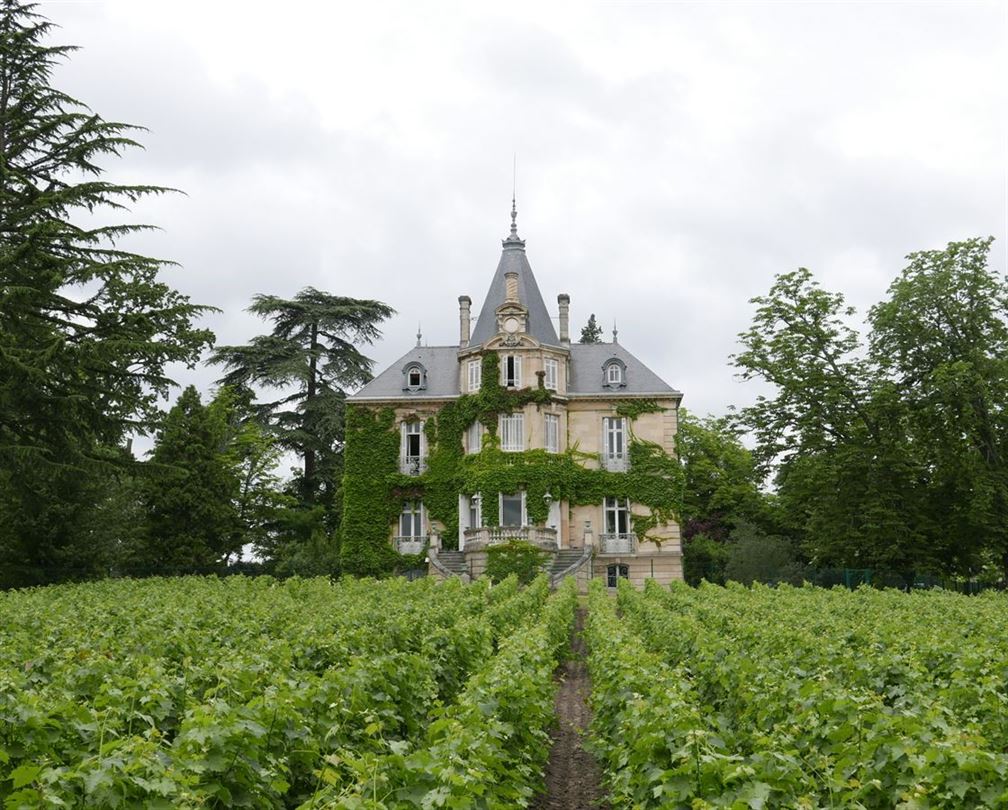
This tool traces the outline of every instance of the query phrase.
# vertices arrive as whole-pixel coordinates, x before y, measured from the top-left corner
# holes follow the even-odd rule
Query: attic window
[[[418,391],[426,389],[426,370],[422,365],[414,363],[407,366],[403,369],[404,378],[403,387],[403,391]]]
[[[626,368],[624,363],[617,358],[612,358],[603,363],[603,386],[609,388],[622,388],[626,386]]]

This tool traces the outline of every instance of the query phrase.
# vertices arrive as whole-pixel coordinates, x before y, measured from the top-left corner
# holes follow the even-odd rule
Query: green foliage
[[[616,405],[616,411],[617,415],[627,417],[631,423],[641,415],[653,413],[660,413],[664,410],[654,399],[635,399],[621,402]]]
[[[486,574],[493,582],[499,582],[514,574],[521,584],[528,584],[540,574],[549,555],[544,551],[533,544],[516,539],[488,548]]]
[[[147,518],[146,542],[137,559],[131,561],[137,570],[170,573],[206,572],[222,566],[230,555],[239,554],[243,540],[241,518],[237,505],[242,486],[237,471],[227,454],[231,398],[226,390],[205,407],[195,387],[189,385],[166,416],[156,438],[141,496]]]
[[[867,351],[851,322],[854,313],[840,295],[822,291],[807,269],[779,276],[768,296],[754,299],[758,307],[751,329],[740,336],[744,349],[735,358],[744,378],[760,378],[772,384],[776,393],[741,411],[741,421],[757,438],[755,457],[763,470],[775,472],[784,520],[815,564],[939,571],[968,576],[993,563],[1008,573],[1008,283],[987,265],[991,240],[975,239],[908,256],[909,264],[889,288],[889,298],[871,309]]]
[[[991,671],[1002,659],[1004,594],[975,598],[933,591],[907,595],[895,591],[717,586],[659,588],[653,581],[640,593],[621,581],[616,606],[599,581],[591,587],[586,635],[593,688],[593,741],[605,768],[614,807],[656,808],[857,807],[875,810],[896,807],[996,807],[1008,796],[1007,726],[996,708],[1006,697],[1002,679]],[[970,627],[970,654],[962,654],[963,627]]]
[[[372,362],[354,344],[371,344],[380,334],[377,325],[395,312],[382,302],[336,296],[308,287],[289,300],[269,295],[255,295],[249,311],[274,324],[270,334],[256,337],[246,345],[217,347],[209,362],[223,366],[227,372],[220,382],[237,387],[258,385],[285,390],[282,398],[259,404],[259,410],[282,446],[303,456],[302,497],[306,502],[321,502],[334,509],[342,470],[345,388],[370,382]]]
[[[724,568],[724,579],[746,585],[756,582],[771,584],[786,582],[799,585],[803,580],[803,566],[797,561],[794,550],[783,537],[766,535],[751,525],[743,523],[734,530],[731,542],[726,545],[727,558]]]
[[[397,556],[390,548],[388,530],[405,500],[421,498],[431,518],[444,526],[445,547],[451,546],[458,534],[458,495],[481,493],[487,503],[495,501],[498,493],[514,493],[525,489],[529,521],[540,524],[548,519],[547,491],[555,501],[566,500],[572,504],[601,504],[605,497],[627,498],[650,509],[648,514],[633,516],[637,536],[661,542],[662,537],[648,535],[655,527],[675,520],[680,511],[682,494],[682,470],[677,460],[667,455],[660,446],[633,438],[628,446],[630,469],[624,473],[587,469],[583,463],[587,456],[574,450],[553,454],[540,449],[505,453],[499,449],[498,414],[519,410],[532,403],[539,408],[552,402],[552,393],[541,387],[510,390],[500,385],[498,354],[491,352],[483,354],[481,391],[447,402],[425,425],[429,454],[427,472],[417,477],[398,473],[399,434],[391,408],[377,413],[366,406],[350,406],[347,419],[347,473],[344,485],[343,560],[347,566],[347,543],[352,545],[353,566],[345,571],[373,574],[395,570]],[[478,419],[487,429],[481,453],[465,454],[462,438],[470,425]],[[491,526],[498,524],[496,510],[487,510],[483,519]],[[642,413],[652,412],[658,406],[644,402]]]
[[[396,520],[403,500],[394,498],[391,483],[400,477],[398,471],[399,436],[394,430],[394,413],[390,408],[376,412],[367,408],[353,406],[347,409],[347,443],[345,455],[345,478],[343,484],[344,505],[340,534],[341,539],[340,558],[343,572],[357,575],[377,575],[390,572],[395,569],[398,556],[389,542],[389,526]]]
[[[358,779],[350,791],[332,787],[302,807],[309,808],[388,810],[439,806],[463,808],[474,807],[501,810],[528,806],[534,795],[542,790],[545,766],[550,746],[549,726],[554,722],[555,670],[569,641],[577,598],[575,583],[570,579],[541,606],[541,596],[513,635],[501,641],[499,652],[470,679],[454,704],[446,707],[417,744],[390,745],[388,755],[356,758],[354,766]],[[525,590],[544,595],[549,592],[545,576]]]
[[[725,567],[729,559],[729,549],[725,543],[716,541],[702,534],[696,534],[684,541],[682,562],[683,568],[683,577],[687,584],[695,586],[704,580],[717,584],[725,584]]]
[[[520,717],[526,707],[548,718],[551,714],[553,648],[535,634],[514,633],[525,622],[550,621],[543,608],[549,590],[545,582],[519,591],[514,579],[491,589],[482,583],[464,587],[460,582],[302,579],[192,578],[119,580],[0,594],[0,624],[4,629],[4,657],[0,664],[0,801],[6,807],[194,808],[217,806],[278,810],[308,802],[326,784],[343,793],[356,782],[355,764],[428,739],[429,730],[505,644],[517,650],[498,662],[493,684],[521,672],[509,695],[529,696],[493,729]],[[540,740],[540,730],[519,728],[507,750],[524,757],[525,741]],[[478,707],[466,708],[468,734],[479,734]],[[544,708],[530,700],[543,693]]]
[[[680,408],[676,440],[677,454],[683,466],[684,476],[683,515],[683,534],[686,539],[700,532],[715,540],[724,540],[739,518],[760,522],[770,509],[770,499],[759,490],[761,477],[751,453],[741,444],[737,431],[727,419],[708,418],[700,419]]]
[[[80,525],[94,523],[93,506],[131,462],[117,450],[130,432],[148,429],[158,415],[157,404],[172,384],[166,373],[170,363],[194,364],[212,340],[211,332],[193,328],[193,321],[209,308],[194,305],[158,278],[169,262],[130,252],[121,246],[149,225],[103,224],[141,198],[171,191],[160,186],[119,184],[105,180],[103,162],[121,157],[132,146],[139,127],[107,121],[50,84],[53,70],[71,54],[73,47],[47,44],[54,27],[31,4],[5,0],[0,5],[0,292],[0,470],[0,553],[7,567],[0,581],[17,569],[13,584],[87,575],[110,564],[96,556],[92,538],[80,533]]]
[[[596,344],[601,342],[602,329],[596,322],[595,314],[592,312],[585,326],[582,328],[579,343],[584,344]]]

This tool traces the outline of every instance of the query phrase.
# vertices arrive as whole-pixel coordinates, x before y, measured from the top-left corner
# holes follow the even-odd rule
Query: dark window
[[[503,526],[523,526],[522,493],[512,495],[501,494],[501,505],[500,524]]]
[[[619,577],[620,578],[628,579],[628,565],[624,564],[615,564],[607,566],[607,585],[611,588],[616,588]]]

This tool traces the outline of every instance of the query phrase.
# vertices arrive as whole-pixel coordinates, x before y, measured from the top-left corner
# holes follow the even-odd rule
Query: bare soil
[[[585,749],[584,742],[591,719],[591,712],[587,702],[591,687],[585,659],[586,651],[582,631],[586,611],[582,606],[577,613],[572,639],[572,653],[559,672],[560,685],[555,702],[556,721],[551,733],[553,742],[546,770],[546,792],[533,803],[532,810],[609,810],[609,805],[604,801],[605,793],[601,785],[599,765],[593,755]]]

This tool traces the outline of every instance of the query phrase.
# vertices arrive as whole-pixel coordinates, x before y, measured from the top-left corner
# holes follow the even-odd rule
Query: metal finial
[[[418,331],[416,335],[417,339],[416,347],[421,346],[422,334],[422,330],[421,325],[418,321]]]
[[[515,201],[515,197],[513,195],[512,203],[511,220],[512,218],[511,229],[511,236],[517,236],[516,218],[517,214]]]
[[[613,336],[613,344],[618,343],[618,332],[616,326],[616,321],[614,320],[613,328],[612,332]]]

